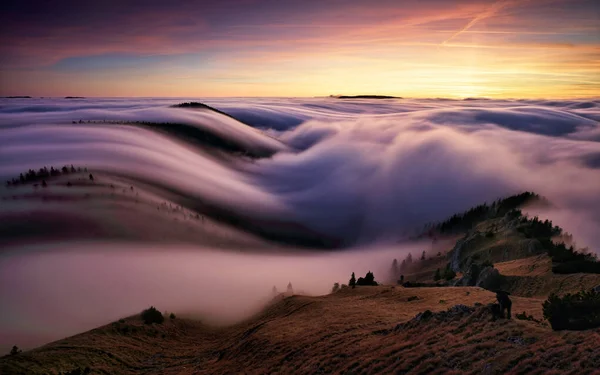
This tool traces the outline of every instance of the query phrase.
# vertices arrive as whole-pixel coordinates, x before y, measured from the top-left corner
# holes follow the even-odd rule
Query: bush
[[[456,277],[456,273],[452,268],[450,263],[447,264],[442,276],[445,280],[449,281],[454,279]]]
[[[548,320],[553,330],[582,330],[600,327],[600,294],[591,290],[589,291],[584,291],[574,294],[567,294],[562,297],[552,294],[548,298],[543,304],[543,310],[544,318]]]
[[[552,268],[552,273],[562,274],[585,273],[589,273],[600,274],[600,262],[595,262],[583,260],[584,261],[574,261],[563,263],[556,264]]]
[[[20,350],[16,345],[14,346],[13,346],[10,352],[10,355],[16,355],[22,352],[22,350]]]
[[[141,316],[145,324],[150,324],[154,323],[161,324],[164,322],[164,317],[162,313],[155,308],[155,307],[152,306],[148,309],[144,310],[141,314]]]
[[[332,288],[331,293],[333,293],[337,292],[340,288],[340,284],[336,282],[336,284],[335,282]]]
[[[176,317],[174,313],[170,313],[169,317],[171,320],[176,319]]]
[[[536,319],[531,315],[526,315],[528,314],[524,311],[523,313],[518,313],[515,315],[516,319],[521,320],[532,321],[538,323],[540,323],[540,321]]]

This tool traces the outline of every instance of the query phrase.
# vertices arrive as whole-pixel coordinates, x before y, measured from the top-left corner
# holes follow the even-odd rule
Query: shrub
[[[10,355],[16,355],[22,352],[22,350],[20,350],[16,345],[14,346],[13,346],[10,352]]]
[[[145,324],[150,324],[154,323],[161,324],[164,322],[164,317],[162,313],[155,308],[155,307],[152,306],[148,309],[144,310],[141,314],[141,316]]]
[[[524,311],[523,313],[518,313],[515,315],[516,319],[522,320],[531,321],[538,323],[540,323],[540,321],[536,319],[531,315],[526,315],[528,314]]]
[[[567,294],[562,297],[560,297],[555,294],[550,295],[547,300],[543,303],[543,310],[544,318],[548,320],[553,330],[582,330],[600,327],[600,294],[591,290],[589,291],[584,291],[574,294]]]
[[[446,267],[443,273],[442,277],[448,281],[449,281],[455,278],[456,277],[456,273],[452,268],[450,263],[447,263]]]
[[[340,284],[336,282],[333,286],[331,292],[333,293],[337,292],[340,288]]]
[[[176,319],[176,317],[174,313],[170,313],[169,317],[171,320]]]

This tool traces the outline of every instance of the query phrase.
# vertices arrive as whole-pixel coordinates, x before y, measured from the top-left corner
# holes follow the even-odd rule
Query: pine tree
[[[355,288],[356,282],[355,274],[353,271],[348,285],[353,288]]]
[[[392,263],[391,271],[390,271],[392,279],[393,280],[397,277],[398,273],[398,263],[397,259],[394,259]]]
[[[425,260],[426,256],[426,252],[424,251],[423,250],[420,260],[422,260],[420,261]]]
[[[291,283],[290,281],[287,287],[287,293],[289,294],[293,294],[293,288]]]

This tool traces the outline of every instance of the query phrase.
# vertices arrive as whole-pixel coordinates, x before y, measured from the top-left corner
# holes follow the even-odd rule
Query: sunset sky
[[[469,97],[474,96],[531,98],[600,97],[600,2],[596,0],[392,0],[256,0],[170,1],[40,1],[4,0],[0,6],[0,95],[75,96],[216,97],[221,96],[324,96],[332,94],[383,94],[410,97]]]

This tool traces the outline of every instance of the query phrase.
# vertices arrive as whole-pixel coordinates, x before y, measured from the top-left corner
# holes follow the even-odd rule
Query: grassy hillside
[[[558,373],[591,374],[600,367],[600,330],[576,332],[553,332],[548,326],[531,321],[493,319],[484,305],[495,300],[494,294],[480,288],[463,287],[447,288],[410,288],[382,286],[345,289],[331,295],[317,297],[295,296],[280,298],[256,317],[238,325],[225,328],[210,328],[197,321],[182,319],[167,319],[163,325],[144,325],[139,317],[133,317],[17,355],[0,358],[0,372],[14,374],[56,373],[89,367],[92,373],[195,374],[224,373],[397,373],[423,374],[446,373],[503,373]],[[541,320],[541,299],[514,297],[513,312],[525,311]],[[434,312],[444,311],[457,304],[473,306],[477,303],[484,304],[471,313],[450,313],[420,320],[414,319],[415,315],[428,309]]]
[[[550,203],[533,193],[527,192],[498,200],[489,205],[483,204],[462,213],[457,214],[440,223],[431,225],[420,238],[431,238],[431,250],[412,256],[392,265],[392,275],[388,281],[392,283],[403,275],[405,281],[424,283],[436,282],[447,285],[482,286],[492,289],[503,289],[517,295],[546,297],[551,293],[565,294],[587,289],[600,284],[600,264],[592,253],[573,248],[573,237],[549,221],[525,216],[520,209],[526,205],[546,205]],[[452,275],[447,279],[448,270],[452,270]],[[436,280],[436,273],[440,275],[440,279]],[[488,279],[480,278],[484,273]]]

